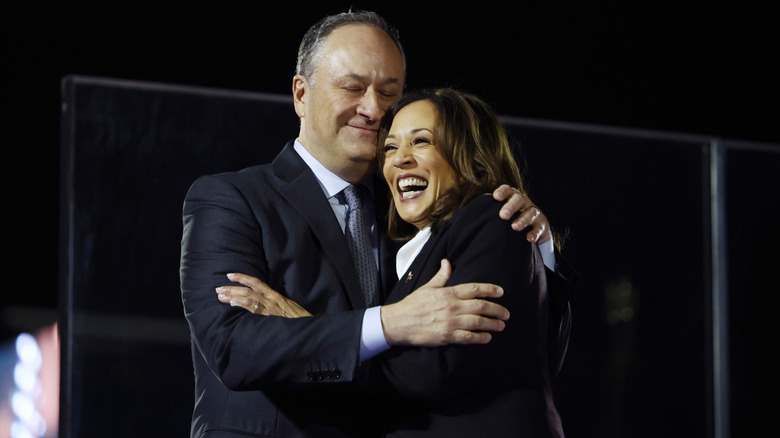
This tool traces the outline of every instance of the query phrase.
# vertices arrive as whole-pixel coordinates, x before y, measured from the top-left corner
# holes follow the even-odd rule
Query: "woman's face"
[[[430,224],[426,213],[436,200],[455,186],[456,180],[456,173],[439,151],[434,134],[439,119],[437,110],[429,101],[421,100],[407,105],[396,114],[384,143],[385,157],[383,173],[391,189],[396,209],[403,220],[421,229]]]

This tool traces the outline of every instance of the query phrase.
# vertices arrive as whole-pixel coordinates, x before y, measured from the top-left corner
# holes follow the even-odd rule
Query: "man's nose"
[[[380,100],[376,92],[369,90],[363,96],[357,110],[359,114],[373,121],[378,121],[384,116],[385,109],[381,107]]]

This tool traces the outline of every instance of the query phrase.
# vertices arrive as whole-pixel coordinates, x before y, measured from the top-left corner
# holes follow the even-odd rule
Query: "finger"
[[[489,343],[492,339],[492,335],[490,333],[469,331],[463,330],[458,331],[454,332],[450,344],[462,344],[466,345],[485,344]]]
[[[248,288],[235,286],[221,286],[215,289],[218,294],[228,296],[229,298],[238,297],[250,297],[252,293],[252,290]]]
[[[530,231],[526,235],[527,241],[531,243],[539,243],[539,244],[547,242],[551,237],[549,229],[546,225],[542,223],[538,223],[532,227]]]
[[[432,287],[443,287],[449,279],[451,272],[451,265],[447,259],[442,259],[440,263],[440,268],[434,276],[423,286],[425,288]]]
[[[448,342],[455,343],[484,343],[489,342],[492,338],[490,332],[500,332],[504,330],[506,326],[505,321],[489,318],[470,315],[465,317],[461,317],[457,322],[457,328],[453,330],[451,338]]]
[[[530,226],[535,227],[539,221],[543,227],[547,221],[540,221],[538,220],[541,215],[541,211],[534,205],[530,205],[530,207],[525,208],[513,221],[511,225],[515,231],[521,231]]]
[[[218,300],[223,303],[228,304],[230,303],[231,299],[231,297],[230,296],[223,293],[220,293],[218,290]]]
[[[227,276],[231,281],[242,284],[248,287],[253,288],[261,287],[266,285],[262,281],[254,277],[239,273],[228,273]]]
[[[481,318],[488,319],[492,321],[498,320],[503,321],[508,320],[510,316],[508,309],[497,303],[485,300],[476,299],[465,300],[460,303],[461,307],[454,311],[458,314],[471,318]],[[459,326],[459,328],[463,328],[471,330],[478,329],[486,330],[489,328],[478,325],[469,325],[467,326]],[[485,321],[477,320],[474,322],[483,323]]]
[[[516,193],[520,193],[518,191],[509,185],[503,184],[493,191],[493,195],[494,199],[498,201],[502,201],[506,200]]]
[[[496,285],[488,283],[465,283],[454,286],[451,286],[451,290],[455,297],[461,300],[467,300],[475,298],[497,298],[503,295],[503,289]]]
[[[274,300],[278,301],[282,296],[280,294],[258,278],[238,273],[228,273],[228,278],[232,281],[245,285],[255,292],[258,299],[261,300]]]
[[[474,315],[462,315],[453,321],[452,329],[454,333],[458,331],[483,332],[500,332],[504,330],[506,326],[506,322],[503,320],[482,316]]]
[[[500,215],[503,219],[507,220],[519,213],[521,214],[532,209],[536,209],[535,205],[531,201],[528,197],[518,192],[511,197],[504,205],[501,210]]]
[[[254,308],[256,301],[249,298],[243,297],[235,297],[230,300],[229,304],[232,306],[236,306],[244,308],[254,313],[256,308]]]

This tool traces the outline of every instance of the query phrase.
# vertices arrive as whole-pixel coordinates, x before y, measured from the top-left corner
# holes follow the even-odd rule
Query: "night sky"
[[[91,8],[72,6],[35,7],[0,6],[0,34],[4,141],[8,155],[4,177],[11,202],[6,204],[6,250],[13,260],[5,274],[12,279],[2,303],[56,307],[59,125],[59,86],[64,75],[75,74],[285,94],[290,92],[298,42],[307,28],[323,15],[353,8],[375,10],[397,26],[408,55],[408,88],[451,85],[481,95],[502,114],[521,117],[696,134],[759,142],[780,143],[777,122],[780,112],[779,17],[767,7],[743,3],[732,7],[700,2],[536,2],[505,8],[507,2],[485,1],[454,6],[454,2],[392,1],[374,2],[317,1],[315,7],[292,1],[265,11],[262,6],[231,9],[212,3],[175,10],[143,7],[129,1]]]

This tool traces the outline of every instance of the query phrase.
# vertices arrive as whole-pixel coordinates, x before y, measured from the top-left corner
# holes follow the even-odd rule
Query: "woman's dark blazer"
[[[483,345],[454,345],[436,348],[394,348],[379,356],[384,375],[394,391],[402,395],[391,402],[386,433],[388,437],[563,437],[560,419],[552,399],[550,369],[548,365],[547,336],[549,309],[545,268],[537,246],[527,242],[524,234],[513,231],[497,214],[501,204],[488,196],[479,196],[458,211],[433,235],[388,297],[388,303],[396,302],[431,279],[439,268],[441,259],[448,258],[453,268],[448,285],[470,282],[494,283],[504,288],[504,295],[495,301],[510,309],[510,317],[503,332],[494,334],[490,343]]]

